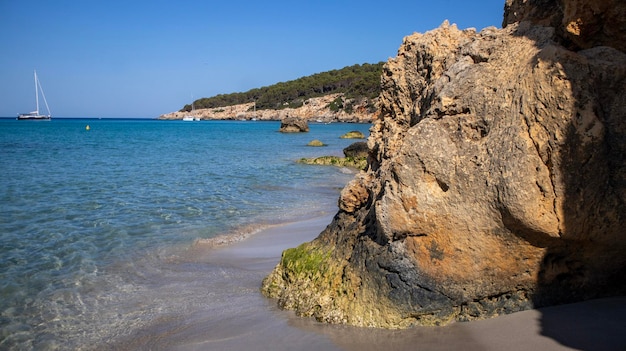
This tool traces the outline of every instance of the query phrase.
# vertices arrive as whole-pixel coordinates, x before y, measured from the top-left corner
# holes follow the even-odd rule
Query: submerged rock
[[[347,167],[365,170],[367,166],[368,147],[366,142],[357,142],[350,145],[343,150],[345,157],[331,156],[323,156],[311,158],[302,158],[297,161],[298,163],[314,165],[328,165],[342,167]]]
[[[307,146],[311,146],[316,147],[327,146],[321,141],[316,139],[311,141],[307,144]]]
[[[365,137],[363,133],[359,131],[350,131],[341,136],[340,138],[345,139],[364,139]]]
[[[626,217],[626,55],[621,44],[626,42],[626,31],[601,31],[595,36],[585,29],[590,10],[595,15],[593,28],[604,28],[605,1],[508,0],[504,29],[460,30],[447,23],[429,33],[406,36],[396,58],[388,60],[382,77],[381,118],[374,123],[368,143],[371,155],[368,170],[359,174],[340,192],[339,211],[332,222],[314,241],[284,252],[280,263],[263,282],[263,293],[277,299],[280,306],[321,321],[376,327],[399,328],[415,325],[440,325],[455,320],[473,320],[536,307],[626,293],[626,233],[623,229]],[[574,41],[566,18],[580,18],[581,35]],[[624,2],[612,1],[611,13],[626,10]],[[626,17],[617,17],[611,27],[624,28]]]
[[[302,164],[317,165],[327,165],[341,167],[346,167],[355,168],[360,170],[364,170],[367,166],[367,160],[364,158],[347,157],[329,156],[319,156],[321,157],[307,158],[300,158],[297,162]]]

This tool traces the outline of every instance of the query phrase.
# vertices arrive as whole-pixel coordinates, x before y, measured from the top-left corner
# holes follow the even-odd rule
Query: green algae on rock
[[[367,167],[367,162],[366,158],[341,157],[335,156],[319,156],[321,157],[309,158],[302,158],[296,161],[297,162],[302,164],[317,165],[328,165],[340,167],[348,167],[363,170]]]
[[[363,133],[359,131],[350,131],[341,136],[340,138],[345,139],[364,139],[365,137]]]
[[[317,147],[328,146],[321,141],[316,139],[311,141],[306,145],[308,146]]]
[[[342,167],[347,167],[365,170],[367,166],[367,157],[369,153],[369,150],[366,142],[356,142],[343,149],[345,157],[331,156],[325,156],[310,158],[302,158],[297,161],[298,163],[314,165],[328,165]]]

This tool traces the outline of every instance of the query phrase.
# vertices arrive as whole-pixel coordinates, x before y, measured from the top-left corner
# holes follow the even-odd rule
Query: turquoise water
[[[194,122],[143,120],[54,120],[47,122],[0,120],[0,168],[2,175],[0,186],[0,349],[51,349],[102,342],[101,338],[141,325],[141,321],[153,318],[164,308],[156,303],[149,308],[135,306],[149,288],[141,285],[142,279],[163,273],[153,268],[177,250],[191,246],[197,240],[250,231],[263,224],[284,222],[326,211],[335,204],[340,190],[354,174],[346,169],[296,164],[295,159],[325,154],[342,155],[341,150],[354,141],[338,137],[353,129],[368,134],[369,124],[311,124],[309,134],[278,134],[279,122],[202,121]],[[315,138],[330,145],[323,148],[312,148],[305,145]],[[170,309],[184,308],[173,299],[169,301]]]

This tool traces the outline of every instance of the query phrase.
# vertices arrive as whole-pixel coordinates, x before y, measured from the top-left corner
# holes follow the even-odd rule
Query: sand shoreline
[[[454,324],[444,327],[422,327],[405,330],[380,330],[319,323],[309,318],[299,318],[292,312],[278,309],[276,302],[261,295],[259,287],[262,280],[278,262],[283,250],[314,239],[332,219],[332,214],[316,218],[268,227],[245,239],[223,247],[189,250],[180,261],[206,264],[223,272],[224,280],[215,282],[209,295],[206,308],[178,318],[176,322],[158,323],[137,332],[123,343],[109,346],[137,349],[182,350],[250,350],[255,349],[288,350],[415,350],[522,350],[626,350],[626,297],[612,298],[521,312],[487,320]],[[230,290],[222,292],[223,285],[232,285]]]

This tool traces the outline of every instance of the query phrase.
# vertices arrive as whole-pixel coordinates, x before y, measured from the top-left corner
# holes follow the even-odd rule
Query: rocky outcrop
[[[487,28],[481,31],[461,30],[447,23],[429,33],[406,36],[396,58],[388,60],[382,77],[381,118],[374,123],[369,140],[369,167],[342,189],[337,216],[316,240],[284,252],[280,262],[263,284],[264,294],[278,299],[279,306],[322,321],[376,327],[400,328],[415,325],[440,325],[451,321],[479,319],[529,308],[626,293],[626,230],[626,54],[621,44],[626,42],[626,31],[599,33],[599,39],[581,34],[580,42],[571,38],[566,18],[580,18],[582,34],[591,12],[599,19],[607,18],[607,12],[595,12],[603,1],[560,1],[507,0],[506,29]],[[623,2],[615,2],[609,13],[624,11]],[[623,29],[626,15],[610,25]],[[555,14],[554,8],[563,9],[565,15]],[[602,19],[596,27],[607,28]]]
[[[359,158],[367,158],[369,154],[369,151],[368,146],[366,142],[356,142],[343,149],[343,152],[346,157]]]
[[[190,115],[197,117],[203,120],[248,120],[271,121],[279,121],[283,119],[287,116],[298,117],[313,122],[327,123],[334,122],[369,123],[375,120],[378,114],[378,109],[371,109],[372,105],[377,105],[377,98],[372,101],[365,99],[359,100],[347,99],[341,94],[329,94],[331,95],[308,99],[302,106],[295,108],[288,107],[278,110],[267,109],[261,110],[255,110],[252,103],[243,104],[210,109],[199,109],[189,112],[174,112],[161,115],[158,119],[167,120],[180,120],[185,116]],[[341,97],[344,100],[346,105],[351,104],[352,110],[348,112],[344,109],[333,111],[330,107],[332,102]]]
[[[343,149],[344,157],[332,156],[323,156],[311,158],[302,158],[296,161],[299,163],[313,165],[325,165],[354,168],[360,170],[365,170],[367,166],[367,158],[369,154],[368,146],[366,142],[356,142]],[[318,146],[325,146],[323,143]]]
[[[287,116],[281,121],[281,125],[279,131],[283,133],[294,133],[307,132],[309,131],[309,127],[306,119],[295,117],[291,117]]]
[[[331,156],[319,156],[321,157],[307,158],[302,158],[296,161],[298,163],[310,165],[319,165],[328,166],[343,167],[352,168],[358,170],[362,170],[366,168],[367,164],[367,160],[363,158],[345,157]]]

